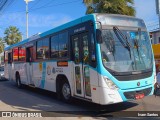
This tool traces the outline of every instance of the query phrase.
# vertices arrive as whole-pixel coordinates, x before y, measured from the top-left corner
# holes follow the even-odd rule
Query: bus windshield
[[[152,55],[151,46],[148,34],[146,31],[142,31],[137,28],[137,30],[123,30],[115,31],[113,26],[113,29],[104,29],[102,30],[103,40],[104,41],[101,45],[101,48],[102,60],[105,67],[110,70],[118,73],[131,72],[141,72],[145,70],[150,70],[152,67]]]

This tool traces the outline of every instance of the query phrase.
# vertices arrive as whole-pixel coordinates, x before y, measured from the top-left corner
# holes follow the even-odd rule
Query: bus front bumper
[[[100,100],[99,98],[99,103],[102,105],[113,104],[122,102],[131,100],[135,100],[136,99],[135,96],[136,94],[140,94],[142,93],[145,95],[143,96],[153,95],[154,90],[154,86],[152,85],[148,86],[139,88],[132,89],[122,90],[121,89],[117,90],[112,90],[107,88],[101,87],[99,89],[99,94],[100,92],[99,96]]]
[[[153,95],[154,89],[154,85],[149,85],[149,86],[137,88],[128,90],[119,90],[119,93],[123,101],[133,100],[137,99],[135,97],[136,94],[144,94],[144,96],[146,96]]]

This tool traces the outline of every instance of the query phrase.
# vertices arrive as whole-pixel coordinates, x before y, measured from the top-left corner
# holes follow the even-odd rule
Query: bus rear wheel
[[[64,81],[62,84],[61,89],[61,94],[63,101],[67,102],[71,102],[72,99],[71,94],[71,90],[70,86],[68,82]]]
[[[18,88],[22,88],[21,79],[20,81],[20,76],[16,76],[16,85]]]

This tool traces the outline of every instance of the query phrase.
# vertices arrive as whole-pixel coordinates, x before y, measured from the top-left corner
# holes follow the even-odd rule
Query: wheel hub
[[[63,86],[62,91],[64,97],[67,101],[70,97],[70,89],[69,85],[65,83]]]

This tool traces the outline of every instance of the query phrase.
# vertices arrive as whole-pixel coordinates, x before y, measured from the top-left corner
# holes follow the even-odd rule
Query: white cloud
[[[30,36],[36,33],[41,33],[48,30],[58,26],[67,22],[71,21],[73,19],[70,16],[62,14],[46,14],[48,15],[40,14],[29,14],[29,36]],[[12,26],[16,26],[22,33],[24,38],[25,38],[26,32],[26,14],[24,13],[13,13],[11,14],[5,14],[2,16],[0,16],[0,36],[2,37],[4,36],[3,32],[4,34],[5,29],[12,25]]]
[[[55,27],[65,23],[71,20],[72,19],[68,16],[64,15],[36,15],[32,14],[31,16],[30,14],[29,24],[30,22],[30,27]]]
[[[67,22],[71,20],[71,17],[67,16],[67,15],[51,14],[47,15],[37,14],[29,14],[29,27],[55,27],[62,24]],[[25,27],[26,25],[26,17],[25,13],[21,13],[15,14],[17,13],[14,13],[10,14],[5,14],[5,15],[1,17],[0,21],[0,25],[6,26],[13,25],[19,27]]]

